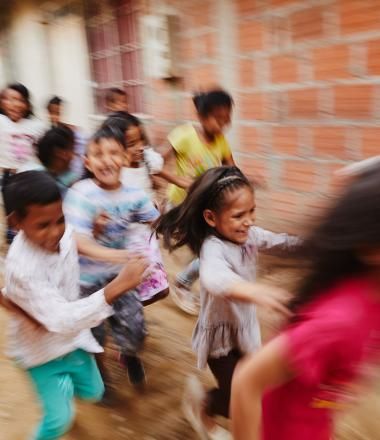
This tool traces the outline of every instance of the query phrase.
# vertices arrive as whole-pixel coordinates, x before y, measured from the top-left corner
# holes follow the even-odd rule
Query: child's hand
[[[141,284],[144,278],[148,275],[147,270],[149,267],[149,261],[141,255],[134,255],[129,258],[127,263],[122,269],[117,277],[119,281],[127,284],[128,288],[124,290],[129,290],[134,288]]]
[[[105,228],[107,224],[110,219],[109,215],[105,212],[101,212],[96,218],[93,225],[93,234],[94,238],[96,238],[103,233]]]
[[[252,287],[250,293],[252,297],[253,302],[258,305],[264,307],[269,308],[287,317],[291,317],[291,313],[286,306],[289,301],[290,294],[286,291],[280,288],[260,283],[255,283]]]
[[[111,249],[108,251],[107,249],[107,262],[117,264],[124,264],[130,260],[131,255],[127,250],[121,249]]]

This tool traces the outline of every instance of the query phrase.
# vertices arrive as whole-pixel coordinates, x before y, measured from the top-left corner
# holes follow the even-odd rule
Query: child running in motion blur
[[[253,188],[245,176],[235,167],[221,167],[208,170],[191,186],[184,202],[161,217],[158,221],[156,227],[157,232],[163,236],[165,246],[172,250],[187,244],[196,255],[200,255],[200,266],[201,300],[200,313],[193,337],[193,346],[198,356],[198,367],[203,368],[208,364],[217,382],[217,387],[205,393],[197,380],[193,378],[189,381],[184,402],[185,415],[202,440],[226,438],[226,432],[215,424],[213,417],[217,415],[229,417],[230,392],[232,376],[238,362],[245,354],[254,352],[260,347],[261,341],[259,325],[256,314],[256,304],[269,307],[284,313],[288,313],[280,299],[276,299],[277,290],[255,283],[256,277],[258,251],[270,253],[286,252],[298,244],[299,239],[283,234],[276,234],[254,226],[256,204]]]
[[[19,83],[8,84],[1,96],[0,108],[1,112],[0,117],[0,166],[2,173],[2,186],[3,194],[9,178],[19,170],[22,165],[29,162],[37,160],[34,147],[36,142],[43,133],[45,128],[43,123],[33,116],[33,108],[31,103],[29,90],[23,85]],[[10,243],[16,233],[7,227],[7,242]],[[7,217],[10,212],[6,212]]]
[[[186,191],[193,181],[207,170],[213,167],[224,165],[234,165],[230,147],[223,133],[226,127],[230,124],[233,104],[233,98],[223,90],[216,89],[203,93],[199,93],[192,98],[200,124],[200,127],[189,124],[182,125],[174,129],[167,137],[171,148],[165,160],[170,163],[170,159],[175,159],[177,176],[177,181],[169,187],[168,192],[169,208],[179,205],[186,196]],[[199,259],[195,258],[176,278],[175,287],[171,292],[173,300],[182,310],[190,314],[197,315],[199,307],[199,296],[191,291],[192,286],[199,276]]]
[[[67,220],[74,228],[80,255],[80,279],[82,296],[86,297],[96,290],[101,288],[116,276],[129,254],[127,236],[130,225],[135,222],[148,223],[156,220],[158,213],[148,196],[139,189],[126,187],[121,183],[121,173],[125,158],[125,145],[124,134],[114,127],[106,126],[97,131],[88,145],[84,164],[92,177],[77,182],[69,191],[65,199],[65,213]],[[120,361],[127,370],[130,382],[135,385],[142,385],[145,380],[145,372],[137,353],[142,349],[146,333],[143,310],[138,293],[134,291],[120,298],[114,305],[115,314],[108,320],[113,337],[121,352]],[[92,330],[96,338],[104,346],[106,339],[106,326],[103,324]],[[108,219],[101,231],[94,236],[93,226],[100,215],[105,213]],[[97,358],[106,386],[110,383],[101,354]]]
[[[294,440],[330,440],[333,436],[333,416],[335,411],[346,406],[355,395],[357,381],[367,381],[364,366],[368,369],[368,364],[378,364],[380,348],[380,192],[380,164],[372,161],[350,170],[358,173],[330,208],[306,240],[299,255],[306,264],[307,274],[302,281],[291,304],[293,318],[286,328],[251,358],[246,361],[237,372],[233,382],[232,403],[232,418],[235,440]]]
[[[55,179],[60,189],[63,197],[71,185],[81,177],[70,170],[70,166],[74,157],[74,132],[68,126],[62,125],[50,129],[41,137],[37,143],[37,156],[40,162],[30,161],[22,166],[19,170],[19,172],[31,170],[41,170],[48,171]]]
[[[146,137],[141,123],[137,118],[132,115],[126,116],[115,115],[110,117],[104,122],[104,126],[110,126],[118,129],[124,134],[126,147],[124,167],[121,172],[121,181],[124,186],[128,188],[136,188],[145,192],[153,203],[154,194],[151,175],[160,175],[164,161],[161,155],[145,144]],[[169,292],[169,286],[167,276],[164,268],[157,238],[152,235],[152,230],[150,225],[136,222],[129,225],[127,233],[127,247],[130,252],[142,252],[150,261],[150,275],[146,279],[144,283],[137,288],[139,296],[144,306],[151,304],[166,297]]]
[[[37,440],[54,440],[62,437],[70,428],[74,417],[73,396],[96,402],[102,398],[104,386],[93,355],[103,350],[93,337],[90,329],[115,313],[112,304],[126,292],[130,292],[141,282],[147,265],[142,258],[132,258],[113,280],[86,298],[79,299],[79,268],[77,251],[71,228],[65,226],[60,191],[54,179],[44,171],[26,171],[12,177],[5,190],[5,202],[11,201],[11,222],[19,231],[8,252],[5,268],[5,298],[13,304],[12,309],[17,311],[11,316],[8,343],[8,353],[28,375],[33,384],[42,408],[42,420],[32,439]],[[16,305],[23,311],[18,312]]]

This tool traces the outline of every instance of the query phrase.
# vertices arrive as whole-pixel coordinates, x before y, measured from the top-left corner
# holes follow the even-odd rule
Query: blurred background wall
[[[121,87],[128,91],[131,111],[141,116],[148,125],[149,134],[156,145],[162,145],[169,130],[179,122],[195,120],[191,99],[192,92],[215,85],[220,85],[230,91],[236,102],[233,124],[229,136],[237,161],[249,175],[259,171],[266,176],[269,188],[259,194],[261,216],[268,217],[274,226],[296,218],[323,203],[323,197],[331,191],[333,171],[348,162],[380,153],[380,2],[376,0],[96,0],[59,1],[15,0],[1,5],[0,84],[15,80],[22,81],[31,89],[39,114],[43,116],[43,107],[49,95],[58,94],[67,100],[67,120],[88,129],[94,126],[104,113],[104,90],[111,86]]]

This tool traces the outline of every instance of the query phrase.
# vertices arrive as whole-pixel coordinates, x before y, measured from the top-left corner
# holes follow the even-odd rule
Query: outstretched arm
[[[266,345],[258,352],[248,358],[239,365],[234,375],[232,385],[231,414],[233,435],[235,440],[259,440],[261,437],[261,413],[262,397],[265,390],[271,388],[281,385],[291,380],[293,374],[286,360],[285,351],[285,342],[281,336]]]

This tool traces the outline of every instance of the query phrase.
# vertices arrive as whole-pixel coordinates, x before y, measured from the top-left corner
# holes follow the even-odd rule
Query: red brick
[[[272,216],[281,218],[283,220],[295,220],[300,214],[300,206],[299,202],[300,198],[297,194],[293,194],[285,191],[278,192],[273,192],[270,196],[270,203],[272,214]]]
[[[335,115],[340,118],[355,119],[364,119],[372,117],[374,88],[372,85],[341,85],[335,87]]]
[[[273,83],[288,83],[297,82],[298,78],[298,61],[296,57],[292,56],[276,56],[271,59],[271,79]]]
[[[373,30],[378,30],[380,26],[380,9],[378,0],[340,0],[339,5],[340,27],[343,34],[359,32],[365,32]]]
[[[324,175],[326,180],[327,186],[325,190],[329,195],[336,194],[340,191],[346,187],[347,183],[346,181],[337,175],[337,171],[341,170],[344,166],[340,163],[336,163],[332,162],[334,163],[329,163],[324,166]]]
[[[237,150],[241,152],[245,152],[249,153],[256,152],[260,150],[260,138],[259,131],[256,127],[242,126],[239,129],[239,143],[236,147]]]
[[[288,111],[289,117],[298,118],[313,118],[317,117],[318,113],[318,89],[312,88],[307,89],[295,90],[288,92]]]
[[[196,111],[191,97],[187,97],[182,99],[180,109],[181,107],[182,113],[182,117],[187,120],[197,120]]]
[[[217,85],[218,77],[218,72],[215,65],[211,64],[201,64],[188,71],[186,75],[187,82],[187,86],[190,90],[205,89],[213,87]]]
[[[194,44],[194,40],[191,38],[182,38],[181,41],[181,58],[186,61],[192,60],[195,56]]]
[[[238,31],[239,43],[239,47],[242,52],[248,52],[256,50],[261,50],[264,46],[264,32],[266,31],[266,27],[264,23],[256,21],[247,21],[249,22],[244,22],[239,25]]]
[[[297,2],[299,0],[271,0],[270,2],[272,6],[286,6],[293,3]]]
[[[347,153],[345,147],[346,138],[345,137],[345,127],[328,126],[330,127],[317,127],[313,128],[313,142],[314,152],[315,156],[328,156],[332,157],[337,158],[347,159]]]
[[[349,72],[349,47],[346,45],[335,45],[322,48],[314,49],[313,54],[314,77],[318,80],[324,80],[340,78],[346,78],[351,76]]]
[[[275,151],[287,154],[293,154],[291,155],[297,154],[298,150],[298,132],[297,128],[293,127],[273,127],[272,132],[272,146]]]
[[[210,34],[205,34],[200,37],[199,38],[197,44],[198,42],[198,55],[201,57],[206,57],[210,58],[215,57],[216,51],[216,41],[215,34],[213,33],[208,33]]]
[[[211,20],[212,14],[212,6],[210,1],[206,1],[202,0],[204,1],[199,1],[183,2],[184,11],[184,15],[190,18],[193,29],[194,28],[209,26]]]
[[[252,87],[254,84],[255,80],[254,63],[252,60],[242,59],[240,62],[240,86],[243,87]]]
[[[364,159],[366,158],[380,154],[380,128],[374,127],[363,127],[361,131],[361,151]]]
[[[264,159],[260,159],[240,156],[237,160],[238,165],[244,173],[248,178],[255,179],[255,176],[259,175],[260,176],[266,177],[268,173],[268,167],[267,163]]]
[[[175,120],[177,116],[177,109],[176,102],[174,99],[161,95],[159,100],[155,101],[157,102],[153,104],[153,113],[158,119],[165,120]]]
[[[310,161],[302,161],[290,160],[284,162],[283,167],[283,176],[282,181],[283,185],[290,189],[300,191],[312,191],[316,184],[316,180],[317,176],[315,164]]]
[[[368,74],[371,75],[380,75],[380,40],[373,40],[368,43],[367,50],[367,57]]]
[[[292,33],[294,41],[299,41],[304,40],[321,38],[323,35],[323,16],[321,7],[313,7],[297,12],[293,13],[291,17],[291,25]]]
[[[236,3],[237,10],[239,15],[248,15],[256,12],[258,7],[257,2],[257,0],[238,0]]]
[[[263,93],[246,93],[239,96],[238,104],[239,106],[241,119],[246,120],[266,120],[270,119],[269,96]]]

